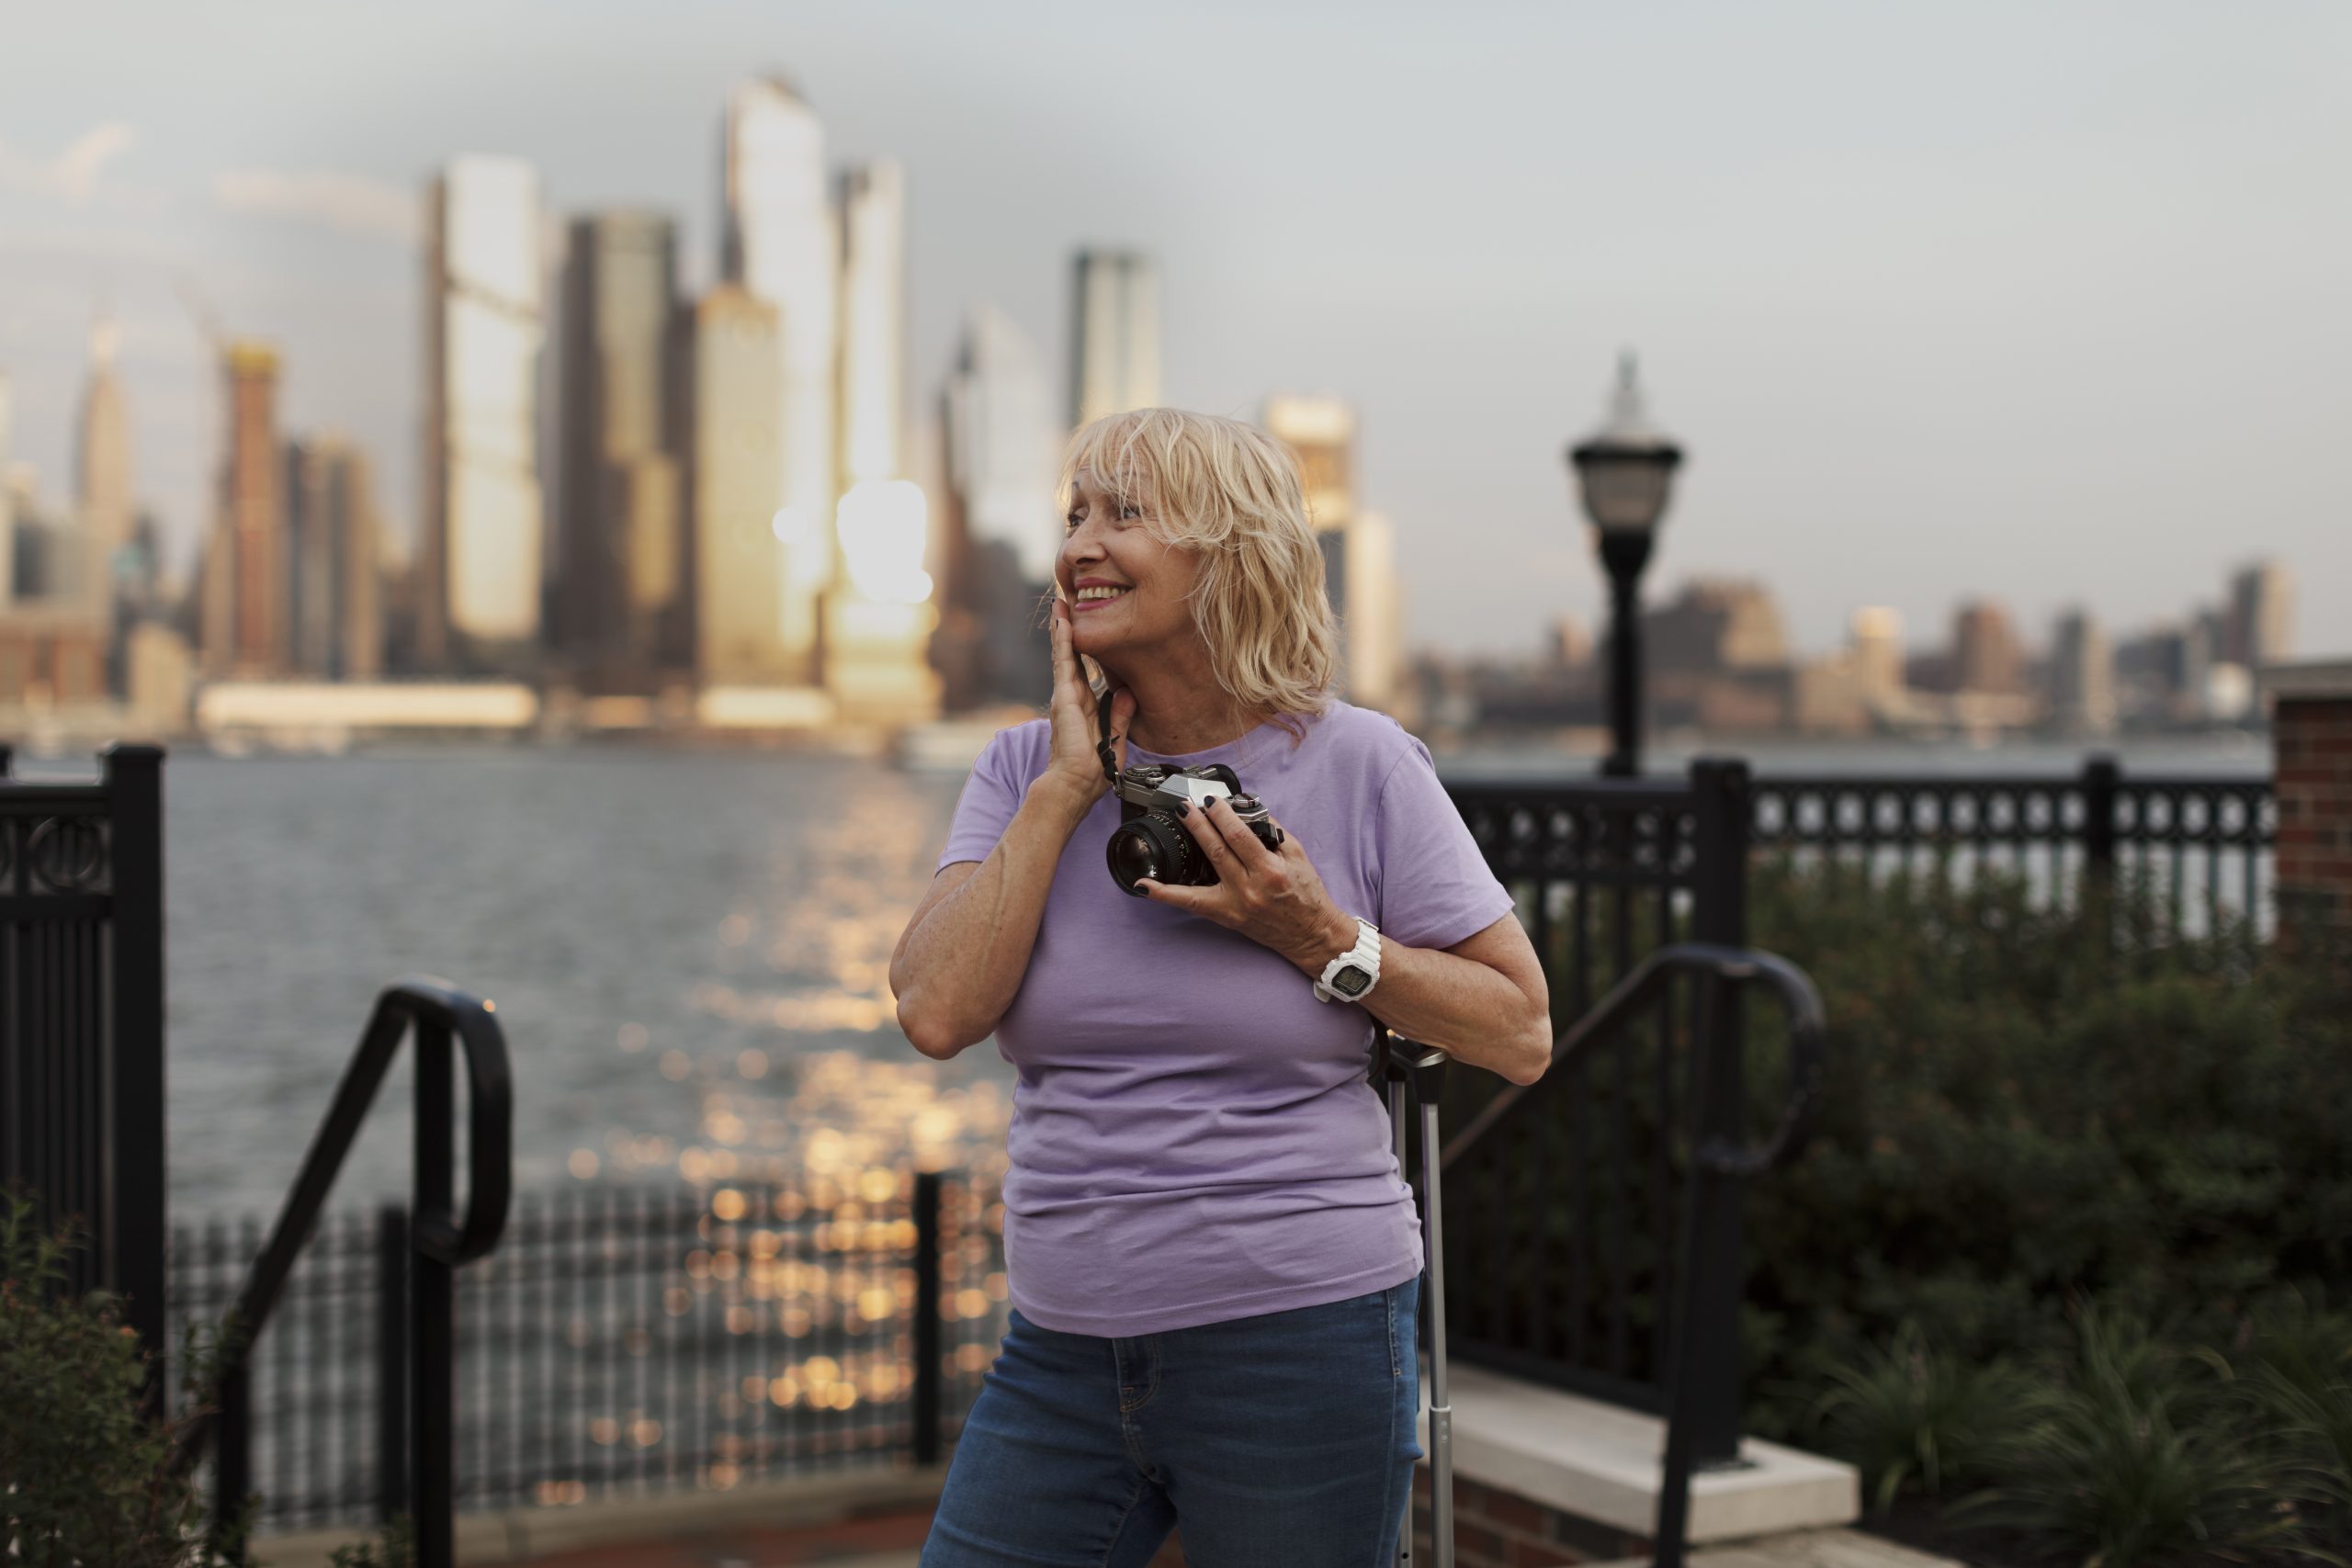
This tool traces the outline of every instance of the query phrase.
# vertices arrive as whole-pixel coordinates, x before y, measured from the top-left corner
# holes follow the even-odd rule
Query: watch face
[[[1350,964],[1341,968],[1331,982],[1331,988],[1341,994],[1351,998],[1362,994],[1369,986],[1371,977],[1367,971]]]

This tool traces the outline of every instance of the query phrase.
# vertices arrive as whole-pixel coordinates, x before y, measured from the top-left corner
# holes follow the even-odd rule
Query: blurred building
[[[1791,657],[1776,604],[1761,583],[1739,580],[1693,579],[1672,598],[1642,616],[1645,698],[1654,724],[1728,732],[1776,730],[1788,723],[1792,701]]]
[[[777,80],[741,82],[730,93],[724,123],[722,277],[773,308],[780,372],[776,536],[783,547],[778,607],[794,682],[814,684],[819,677],[818,602],[834,576],[833,534],[837,494],[835,405],[838,395],[838,263],[841,248],[829,196],[823,125],[813,110],[792,88]]]
[[[1291,449],[1297,459],[1307,512],[1324,555],[1326,591],[1343,630],[1340,679],[1351,700],[1374,707],[1392,705],[1397,698],[1403,661],[1403,598],[1396,566],[1394,530],[1386,517],[1360,509],[1355,469],[1356,415],[1342,399],[1328,395],[1277,394],[1267,399],[1261,416],[1264,428]]]
[[[2117,716],[2114,660],[2106,635],[2089,611],[2077,608],[2061,615],[2054,631],[2049,667],[2050,705],[2052,720],[2068,732],[2102,734],[2114,728]]]
[[[907,220],[904,173],[899,163],[883,158],[846,170],[840,182],[842,243],[840,384],[841,481],[844,490],[865,481],[907,478],[904,429],[907,351],[905,252]]]
[[[1074,428],[1106,415],[1160,403],[1160,340],[1159,285],[1156,265],[1139,253],[1083,250],[1074,259],[1071,337],[1070,423]]]
[[[930,546],[928,497],[908,478],[905,441],[905,200],[903,175],[897,163],[881,160],[847,170],[841,182],[842,309],[839,371],[842,495],[835,514],[836,557],[842,570],[826,590],[822,668],[826,685],[844,717],[898,722],[935,716],[939,686],[927,655],[939,615],[931,601],[934,586],[925,569]]]
[[[2291,576],[2281,563],[2266,560],[2254,562],[2235,572],[2230,581],[2222,651],[2222,660],[2254,671],[2287,660],[2293,653],[2293,592]]]
[[[1590,630],[1574,616],[1564,615],[1554,618],[1548,626],[1544,645],[1547,660],[1555,669],[1578,669],[1589,664],[1593,657],[1593,638]]]
[[[1354,514],[1354,445],[1356,423],[1352,409],[1340,398],[1324,395],[1277,394],[1266,400],[1261,419],[1265,429],[1290,448],[1298,460],[1307,513],[1324,553],[1326,588],[1335,611],[1346,621],[1347,535]]]
[[[694,670],[704,686],[772,686],[806,682],[806,649],[795,649],[785,640],[781,603],[786,581],[775,520],[781,505],[783,376],[778,310],[738,285],[721,285],[707,293],[693,310],[689,361],[689,517],[694,567]]]
[[[1906,692],[1900,613],[1889,607],[1871,606],[1856,610],[1851,620],[1851,642],[1856,679],[1863,702],[1876,711],[1890,712],[1902,708]]]
[[[1949,676],[1954,690],[2005,694],[2023,690],[2025,655],[2007,610],[1996,603],[1979,600],[1962,605],[1954,616],[1953,647]]]
[[[15,708],[39,711],[99,703],[106,697],[104,627],[84,604],[19,601],[9,605],[6,615],[0,615],[0,709]]]
[[[385,639],[379,530],[369,466],[365,457],[339,439],[315,438],[288,441],[286,449],[287,536],[290,544],[288,619],[292,641],[288,667],[293,673],[334,680],[370,680],[383,673]]]
[[[1716,674],[1737,671],[1786,669],[1791,658],[1775,603],[1762,584],[1747,581],[1693,579],[1669,602],[1645,614],[1643,620],[1644,662],[1649,675]]]
[[[1356,705],[1394,710],[1403,697],[1405,600],[1396,561],[1393,527],[1384,513],[1361,510],[1351,520],[1345,552],[1344,600],[1349,607],[1343,626],[1345,661],[1343,675],[1347,697]]]
[[[679,374],[676,231],[670,218],[639,211],[585,215],[571,222],[561,295],[559,344],[561,378],[555,538],[557,542],[556,637],[574,675],[594,691],[647,694],[658,689],[663,674],[691,663],[687,524],[684,512],[686,431]]]
[[[76,518],[82,540],[80,567],[90,578],[78,589],[92,597],[111,627],[116,608],[118,574],[135,529],[135,511],[131,439],[126,404],[114,365],[119,338],[112,322],[103,319],[93,327],[90,342],[90,373],[76,427]]]
[[[1044,356],[1012,320],[994,305],[982,304],[967,317],[956,360],[941,393],[941,429],[945,479],[936,554],[940,621],[933,640],[933,662],[944,680],[943,701],[955,712],[989,702],[1043,703],[1051,687],[1049,643],[1041,604],[1049,588],[1061,537],[1054,496],[1060,434],[1055,422],[1050,380]]]
[[[283,671],[289,652],[288,550],[282,451],[277,432],[277,401],[279,364],[275,349],[258,342],[239,339],[223,344],[221,368],[228,418],[217,481],[215,520],[204,547],[199,581],[201,665],[208,674],[272,675]]]
[[[9,381],[4,371],[0,373],[0,608],[7,605],[15,594],[13,567],[14,543],[14,506],[8,479],[11,472],[12,411]]]
[[[537,174],[520,158],[469,155],[454,159],[432,184],[426,206],[424,521],[419,558],[417,655],[424,668],[471,673],[532,668],[541,630],[543,501],[537,460],[539,363],[544,330],[543,220]]]
[[[188,721],[194,681],[194,655],[181,632],[160,620],[149,619],[133,624],[125,635],[125,672],[122,686],[127,707],[135,724],[153,735],[167,736],[180,732]]]

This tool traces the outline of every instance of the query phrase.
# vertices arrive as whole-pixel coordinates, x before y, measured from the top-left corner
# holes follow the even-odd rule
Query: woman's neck
[[[1152,662],[1129,672],[1105,668],[1114,686],[1124,685],[1136,695],[1136,711],[1129,728],[1129,739],[1136,746],[1161,756],[1181,756],[1209,750],[1239,738],[1270,716],[1243,710],[1216,682],[1205,665],[1196,671]]]

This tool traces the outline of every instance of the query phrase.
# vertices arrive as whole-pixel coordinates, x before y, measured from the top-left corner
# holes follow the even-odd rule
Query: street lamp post
[[[1651,554],[1657,527],[1666,508],[1672,478],[1683,457],[1679,446],[1648,422],[1642,407],[1634,355],[1622,355],[1609,419],[1601,429],[1566,452],[1611,588],[1609,647],[1611,750],[1600,771],[1607,776],[1634,776],[1639,772],[1642,692],[1638,581]]]

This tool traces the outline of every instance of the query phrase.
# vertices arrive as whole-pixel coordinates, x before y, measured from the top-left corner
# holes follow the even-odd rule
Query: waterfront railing
[[[872,1168],[775,1184],[669,1189],[585,1185],[518,1198],[495,1250],[456,1276],[455,1501],[459,1511],[545,1506],[678,1491],[723,1490],[770,1477],[934,1462],[953,1444],[1006,1325],[1001,1209],[993,1177]],[[401,1339],[387,1314],[408,1249],[403,1210],[329,1214],[296,1263],[251,1357],[252,1478],[260,1531],[364,1525],[401,1511]],[[220,1221],[174,1229],[170,1263],[174,1322],[218,1320],[262,1245],[257,1223]]]

